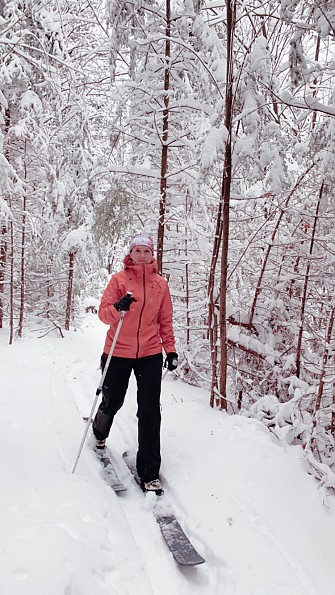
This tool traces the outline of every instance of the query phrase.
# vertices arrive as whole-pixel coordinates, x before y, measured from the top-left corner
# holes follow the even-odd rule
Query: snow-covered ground
[[[71,472],[84,430],[82,415],[88,415],[100,377],[98,365],[106,328],[95,315],[87,316],[83,331],[69,332],[63,340],[55,331],[44,336],[43,326],[30,331],[25,338],[8,347],[8,333],[0,330],[0,458],[1,480],[0,505],[0,595],[333,595],[335,591],[334,537],[335,533],[335,502],[329,498],[326,507],[314,479],[306,473],[300,448],[282,446],[258,421],[228,415],[210,408],[206,391],[188,386],[168,375],[163,382],[162,409],[162,476],[166,490],[164,498],[173,508],[180,522],[207,564],[187,569],[178,567],[166,547],[152,513],[155,497],[139,492],[121,458],[123,450],[136,447],[136,399],[134,381],[110,435],[109,445],[115,455],[119,473],[129,489],[118,497],[104,482],[100,465],[91,449],[92,438],[88,438],[75,474]]]

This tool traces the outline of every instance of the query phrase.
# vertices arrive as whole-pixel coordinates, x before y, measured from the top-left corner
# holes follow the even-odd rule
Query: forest
[[[307,468],[327,491],[335,491],[335,198],[335,6],[333,0],[147,0],[0,0],[0,328],[7,329],[9,345],[23,337],[30,327],[39,324],[41,335],[52,332],[61,336],[80,325],[86,307],[95,306],[112,272],[119,269],[134,231],[150,232],[155,240],[158,270],[168,281],[174,304],[174,323],[179,355],[178,375],[185,383],[208,388],[208,406],[258,419],[281,441],[303,446]]]

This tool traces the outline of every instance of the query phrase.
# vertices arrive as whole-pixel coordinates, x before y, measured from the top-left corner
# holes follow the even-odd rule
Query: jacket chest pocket
[[[163,288],[157,283],[150,283],[149,287],[147,287],[146,298],[146,303],[150,305],[152,307],[153,311],[157,311],[158,313],[159,308],[160,308],[163,297]]]

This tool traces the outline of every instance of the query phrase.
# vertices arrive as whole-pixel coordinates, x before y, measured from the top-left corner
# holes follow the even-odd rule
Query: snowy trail
[[[236,568],[236,577],[228,568],[223,556],[219,555],[203,540],[197,539],[197,528],[201,531],[201,524],[187,512],[188,495],[184,502],[170,481],[162,473],[173,503],[173,508],[195,546],[208,562],[205,568],[183,569],[176,566],[163,541],[151,510],[152,502],[147,502],[132,483],[132,479],[127,471],[128,479],[128,494],[121,497],[121,505],[133,536],[146,564],[146,572],[154,593],[168,594],[172,593],[204,593],[226,594],[240,594],[241,585]],[[124,450],[135,448],[137,440],[136,391],[134,379],[131,378],[128,394],[123,408],[118,414],[109,439],[110,448],[117,453],[117,457],[120,462]],[[273,554],[274,566],[278,566],[278,560],[285,568],[285,573],[272,589],[276,588],[281,595],[317,595],[317,591],[306,588],[306,581],[300,582],[298,565],[295,569],[281,553],[281,547],[269,533],[266,541],[264,530],[262,536],[262,548],[267,549],[270,543]],[[250,534],[259,529],[251,512],[245,512],[244,517],[245,527],[249,528]],[[94,375],[97,383],[100,375],[94,371],[90,382],[84,383],[79,391],[81,395],[80,400],[83,405],[83,393],[87,385],[94,385]],[[85,412],[90,409],[92,401],[92,391],[88,391]],[[86,370],[85,376],[89,377],[89,372],[84,364],[79,364],[80,371]],[[162,576],[169,576],[168,584],[162,583]],[[192,485],[192,476],[186,472],[186,477]],[[260,591],[259,595],[269,594],[268,586],[265,591]],[[122,475],[122,464],[117,466]],[[247,585],[243,583],[243,589],[248,589]],[[123,475],[122,479],[127,482],[127,478]],[[76,378],[81,375],[76,372]],[[163,389],[168,384],[166,380]]]
[[[125,494],[117,496],[103,480],[101,467],[89,445],[85,445],[75,476],[70,472],[85,428],[81,416],[89,413],[100,377],[98,362],[106,328],[93,317],[87,320],[84,332],[68,333],[64,341],[55,335],[42,340],[29,337],[9,348],[0,336],[0,445],[2,488],[0,494],[0,594],[31,595],[38,593],[53,595],[172,595],[334,595],[335,567],[333,560],[333,537],[335,530],[335,508],[333,499],[328,500],[329,510],[325,509],[315,482],[305,471],[300,449],[283,447],[259,422],[238,416],[232,417],[209,409],[206,391],[174,381],[170,374],[164,381],[162,395],[162,477],[167,486],[166,499],[171,500],[176,516],[207,563],[191,570],[178,567],[166,547],[152,512],[152,494],[145,497],[138,490],[121,458],[123,450],[136,447],[137,433],[135,384],[132,380],[124,406],[118,415],[109,440],[120,474],[129,488]]]
[[[64,436],[58,427],[54,433],[49,431],[54,419],[54,408],[45,408],[45,402],[39,401],[42,424],[37,428],[39,440],[32,442],[30,432],[33,421],[31,413],[22,407],[20,421],[10,423],[10,428],[14,430],[19,443],[28,446],[16,448],[14,442],[7,454],[8,471],[2,456],[1,465],[10,488],[8,501],[2,499],[0,514],[2,530],[5,540],[2,544],[2,568],[0,580],[0,592],[12,595],[39,593],[48,593],[58,595],[62,593],[101,593],[114,592],[115,568],[119,567],[124,579],[126,574],[115,552],[115,547],[125,550],[119,540],[118,533],[124,530],[124,521],[106,504],[111,495],[101,485],[97,491],[91,479],[71,477],[68,471],[69,453]],[[136,550],[128,543],[127,552],[123,551],[123,560],[133,564],[132,559],[136,560]],[[132,593],[127,580],[123,588],[123,594]],[[42,387],[47,391],[51,388],[47,381]],[[99,576],[98,585],[94,579],[94,572]],[[141,591],[145,594],[148,590],[146,583]],[[30,402],[34,395],[26,392]],[[117,530],[114,536],[113,527]],[[14,382],[13,389],[17,388]]]
[[[129,403],[123,414],[119,413],[112,430],[112,436],[109,440],[109,446],[114,455],[113,458],[120,477],[127,488],[127,492],[118,495],[118,502],[121,508],[131,534],[145,565],[145,571],[148,582],[154,594],[167,595],[188,593],[191,588],[193,593],[201,594],[208,583],[208,570],[182,568],[177,565],[165,544],[154,516],[153,511],[157,497],[151,494],[144,495],[140,492],[122,458],[122,453],[129,448],[134,448],[137,441],[137,420],[134,409]],[[80,402],[80,410],[82,417],[90,410],[94,396],[91,391],[87,391],[87,383],[77,384],[74,390],[78,398],[78,408]],[[92,374],[95,380],[99,379],[99,373],[88,371],[86,365],[82,363],[77,363],[70,369],[68,377],[77,380],[83,371],[85,379]],[[133,397],[135,393],[135,386],[132,378],[129,386]],[[168,581],[161,580],[164,576],[168,577]],[[68,383],[71,390],[72,384],[70,379]],[[93,377],[90,386],[94,386]],[[87,399],[82,395],[87,392]],[[129,402],[135,399],[129,398]]]

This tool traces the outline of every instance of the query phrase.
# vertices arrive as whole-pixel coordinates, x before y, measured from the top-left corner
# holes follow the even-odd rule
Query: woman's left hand
[[[178,354],[174,352],[170,352],[169,354],[168,352],[164,365],[164,367],[167,367],[169,371],[172,371],[176,369],[178,365]]]

